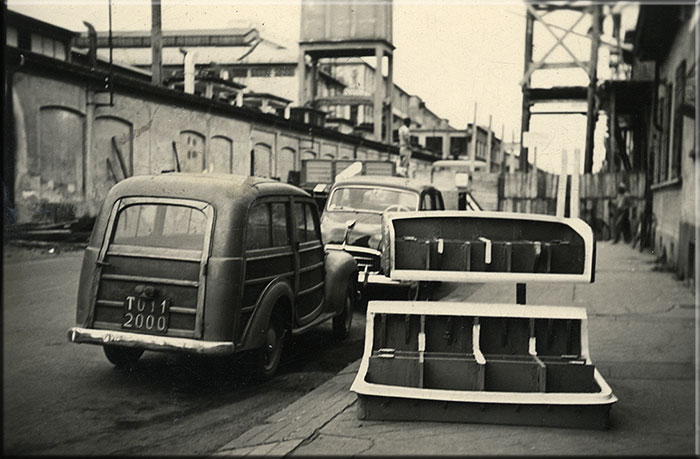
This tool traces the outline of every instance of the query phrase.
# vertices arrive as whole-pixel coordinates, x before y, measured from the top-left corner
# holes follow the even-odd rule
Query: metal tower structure
[[[528,2],[526,6],[525,52],[524,57],[524,75],[520,83],[523,95],[522,102],[520,168],[524,171],[528,171],[528,150],[523,141],[523,133],[528,132],[530,128],[531,115],[560,115],[585,114],[587,119],[584,158],[584,172],[589,174],[592,170],[594,131],[597,118],[597,106],[596,95],[598,52],[602,27],[603,11],[602,5],[576,1],[542,3]],[[582,69],[586,74],[588,82],[587,86],[566,86],[536,87],[532,85],[533,74],[548,70],[573,69]],[[531,111],[534,104],[565,102],[570,101],[587,101],[587,111]],[[537,60],[533,62],[533,50],[536,46],[534,30],[536,24],[541,24],[544,31],[555,38],[555,43]],[[585,37],[590,39],[590,52],[585,60],[574,52],[575,48],[567,44],[567,37]],[[553,17],[555,13],[568,10],[577,15],[574,21],[567,26],[557,24],[558,19]],[[584,24],[584,19],[591,24],[587,34],[574,30]],[[568,59],[553,61],[556,50],[563,50]]]
[[[302,107],[307,104],[313,106],[318,97],[319,59],[332,58],[374,56],[376,60],[373,91],[371,96],[338,95],[325,97],[326,101],[339,105],[372,106],[374,139],[392,144],[392,97],[393,81],[392,0],[382,0],[375,2],[368,2],[361,0],[351,0],[344,2],[316,2],[312,0],[302,0],[298,71],[299,75],[299,103]],[[388,64],[386,80],[382,73],[382,60],[387,57]],[[310,61],[310,82],[307,76],[307,56]]]

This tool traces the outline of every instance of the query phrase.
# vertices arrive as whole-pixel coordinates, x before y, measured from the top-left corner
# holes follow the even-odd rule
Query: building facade
[[[184,172],[219,172],[272,177],[286,182],[307,158],[394,159],[398,154],[397,147],[328,129],[304,112],[301,119],[293,113],[289,118],[230,103],[217,98],[208,98],[151,83],[150,75],[134,68],[107,64],[102,59],[92,63],[85,53],[69,53],[74,33],[8,11],[8,38],[5,50],[6,147],[4,154],[4,186],[18,223],[60,221],[95,216],[108,189],[119,180],[132,175],[154,174],[178,169]],[[430,163],[434,158],[419,152],[414,156],[418,163]],[[56,43],[63,44],[66,53],[58,52]]]
[[[640,110],[645,128],[636,137],[636,143],[642,146],[646,163],[649,200],[651,211],[651,235],[654,249],[660,260],[676,271],[680,277],[692,280],[695,275],[696,258],[697,210],[696,192],[697,182],[696,80],[698,7],[693,5],[640,5],[635,29],[627,35],[635,49],[626,57],[631,66],[632,82],[643,80],[649,83],[649,91],[635,91],[628,95],[628,99],[647,98]]]

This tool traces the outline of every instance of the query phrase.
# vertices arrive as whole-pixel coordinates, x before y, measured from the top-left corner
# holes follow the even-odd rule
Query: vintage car
[[[363,292],[369,284],[382,285],[398,285],[405,284],[388,278],[382,272],[380,264],[381,246],[381,219],[384,212],[392,212],[434,210],[445,210],[442,194],[433,186],[418,180],[392,176],[358,176],[336,182],[331,189],[321,220],[321,228],[326,248],[347,251],[354,257],[358,265],[358,281]]]
[[[145,350],[208,354],[231,354],[241,351],[250,351],[248,362],[257,376],[270,377],[277,371],[285,336],[306,332],[330,318],[334,335],[342,339],[349,333],[356,294],[357,265],[352,256],[341,250],[323,249],[318,210],[311,196],[297,187],[269,179],[231,175],[166,173],[161,175],[131,177],[117,184],[111,189],[96,220],[83,260],[77,303],[77,326],[69,329],[69,341],[102,345],[108,360],[118,367],[132,368]]]
[[[467,210],[480,211],[481,207],[474,198],[471,193],[471,178],[474,176],[472,170],[477,173],[485,170],[485,164],[481,161],[475,162],[473,166],[472,161],[464,160],[439,160],[432,163],[430,170],[430,182],[439,189],[443,196],[446,210]]]

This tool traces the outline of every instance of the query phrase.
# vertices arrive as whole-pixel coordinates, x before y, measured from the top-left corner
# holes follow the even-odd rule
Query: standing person
[[[410,146],[410,130],[411,118],[405,118],[402,126],[398,129],[399,143],[399,170],[404,172],[407,177],[409,176],[409,169],[411,153]]]
[[[616,210],[614,224],[614,239],[613,244],[619,242],[621,232],[626,243],[631,239],[631,228],[630,219],[631,199],[623,182],[618,185],[618,192],[616,200]]]

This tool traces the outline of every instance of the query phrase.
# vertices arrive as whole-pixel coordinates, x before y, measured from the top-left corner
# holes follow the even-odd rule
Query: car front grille
[[[346,249],[353,257],[357,263],[359,272],[363,272],[366,268],[370,272],[376,272],[380,270],[380,258],[379,254],[375,254],[369,253],[362,251],[353,250],[352,247],[346,247]]]

